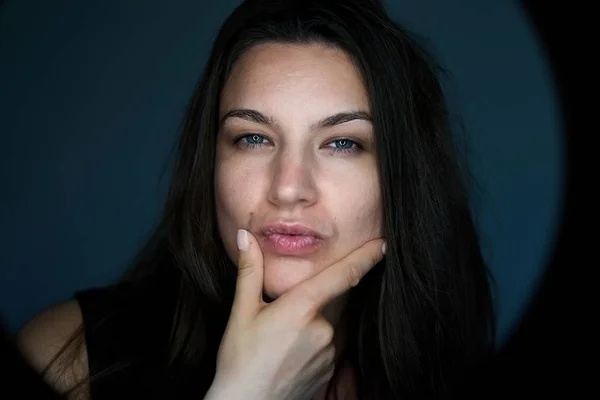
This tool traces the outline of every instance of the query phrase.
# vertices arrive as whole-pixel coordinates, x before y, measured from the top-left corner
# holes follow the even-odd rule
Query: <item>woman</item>
[[[390,20],[380,3],[362,0],[300,1],[248,0],[238,7],[221,27],[202,79],[191,100],[180,142],[178,159],[166,206],[157,230],[125,277],[115,287],[78,292],[73,300],[50,308],[28,322],[18,336],[23,353],[57,390],[84,398],[331,399],[414,399],[447,397],[465,374],[493,349],[494,327],[488,275],[468,205],[466,187],[452,141],[447,111],[434,60],[400,27]]]

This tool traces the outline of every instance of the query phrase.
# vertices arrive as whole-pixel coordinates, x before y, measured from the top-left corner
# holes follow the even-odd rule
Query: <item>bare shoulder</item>
[[[47,308],[33,317],[21,328],[16,337],[16,343],[24,358],[33,368],[37,372],[43,376],[46,382],[60,393],[66,393],[80,382],[88,378],[88,367],[82,316],[78,303],[73,299]],[[87,385],[82,385],[79,390],[75,390],[68,398],[72,399],[85,398],[88,391]]]

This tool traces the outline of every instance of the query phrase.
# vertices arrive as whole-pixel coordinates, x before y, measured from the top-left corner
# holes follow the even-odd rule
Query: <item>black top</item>
[[[84,325],[90,378],[91,399],[98,400],[123,398],[134,399],[170,399],[203,398],[196,388],[196,394],[186,393],[194,383],[194,379],[187,379],[183,373],[173,378],[173,373],[167,371],[167,348],[172,320],[175,309],[175,297],[164,281],[144,288],[125,284],[112,287],[87,289],[76,293],[75,297],[81,309]]]
[[[26,399],[57,400],[62,399],[57,392],[52,389],[32,367],[25,359],[22,354],[17,345],[13,334],[7,330],[3,322],[4,321],[0,321],[0,398],[5,400],[14,399]]]
[[[207,348],[202,358],[193,365],[180,365],[168,367],[168,348],[180,283],[178,279],[152,277],[148,281],[101,288],[92,288],[74,293],[81,309],[85,333],[90,381],[91,400],[139,399],[144,400],[201,400],[212,382],[215,369],[215,362],[222,332],[227,322],[223,311],[206,301],[202,301],[203,321],[207,330]]]

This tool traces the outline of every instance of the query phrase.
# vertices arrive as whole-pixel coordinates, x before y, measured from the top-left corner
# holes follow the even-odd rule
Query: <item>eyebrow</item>
[[[328,128],[355,120],[362,120],[370,122],[373,121],[369,113],[362,111],[349,111],[347,112],[340,112],[322,119],[315,123],[311,124],[310,130],[315,130]],[[248,109],[235,109],[226,113],[220,120],[219,126],[221,126],[230,118],[239,118],[264,125],[273,126],[277,125],[273,117],[267,116],[256,110]]]

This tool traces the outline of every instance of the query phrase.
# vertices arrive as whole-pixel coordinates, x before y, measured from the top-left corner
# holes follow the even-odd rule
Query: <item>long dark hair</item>
[[[122,282],[137,282],[132,288],[142,288],[145,282],[156,282],[166,270],[175,276],[174,309],[168,345],[167,369],[174,374],[197,369],[200,364],[209,375],[214,372],[215,349],[226,324],[233,296],[236,269],[226,254],[216,226],[214,190],[214,167],[220,93],[235,62],[249,47],[268,42],[304,44],[320,43],[342,49],[350,56],[361,73],[368,91],[376,140],[384,215],[384,235],[387,241],[386,257],[351,291],[348,306],[348,342],[346,356],[355,368],[360,399],[439,398],[448,394],[461,375],[493,350],[495,333],[494,318],[488,271],[480,250],[479,239],[469,205],[465,166],[459,162],[449,120],[449,115],[439,76],[442,70],[432,57],[400,26],[389,18],[381,4],[374,0],[247,0],[234,10],[221,27],[202,77],[191,100],[178,146],[178,156],[165,208],[157,229]]]

